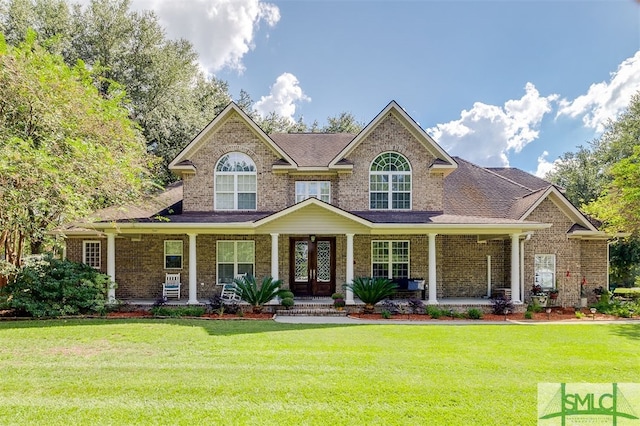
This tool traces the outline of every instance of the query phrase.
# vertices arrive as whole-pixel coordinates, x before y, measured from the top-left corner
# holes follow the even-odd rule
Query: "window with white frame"
[[[245,154],[237,152],[228,153],[221,157],[216,166],[215,171],[215,210],[256,210],[257,176],[255,164],[251,158]]]
[[[255,245],[254,241],[217,241],[217,283],[228,283],[232,282],[237,275],[245,274],[254,276],[255,252]]]
[[[183,240],[164,240],[164,257],[165,269],[182,269],[183,265]]]
[[[551,289],[555,288],[556,276],[556,258],[554,254],[535,254],[534,259],[534,280],[536,285],[540,285],[544,289]]]
[[[392,279],[405,278],[409,278],[410,254],[410,248],[409,241],[372,241],[372,277],[380,277]]]
[[[101,269],[101,245],[100,241],[95,241],[89,240],[87,241],[83,241],[83,263],[96,269]]]
[[[296,181],[295,186],[296,193],[295,197],[296,203],[304,200],[313,197],[325,202],[330,203],[330,181]]]
[[[370,169],[370,209],[391,209],[406,210],[411,209],[411,168],[409,163],[405,157],[398,153],[394,152],[389,152],[379,155],[372,163]]]

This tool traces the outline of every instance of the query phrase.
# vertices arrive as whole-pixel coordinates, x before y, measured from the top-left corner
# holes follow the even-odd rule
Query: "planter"
[[[549,298],[552,300],[556,300],[558,297],[558,293],[556,292],[552,293],[549,293]]]

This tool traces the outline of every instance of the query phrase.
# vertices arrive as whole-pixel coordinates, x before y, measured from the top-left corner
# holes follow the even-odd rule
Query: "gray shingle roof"
[[[346,133],[277,133],[269,135],[274,142],[284,151],[301,167],[327,167],[332,160],[352,141],[355,135]]]

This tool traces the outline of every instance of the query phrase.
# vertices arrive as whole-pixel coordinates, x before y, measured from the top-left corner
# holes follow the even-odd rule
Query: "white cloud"
[[[483,166],[509,166],[508,155],[509,151],[519,152],[529,143],[538,137],[538,128],[544,115],[552,110],[551,103],[557,100],[558,95],[540,96],[538,91],[532,83],[526,83],[525,94],[522,98],[508,101],[502,106],[488,105],[477,101],[471,110],[463,110],[459,120],[437,125],[427,130],[442,147],[452,154],[461,156],[468,160]]]
[[[557,116],[565,115],[575,118],[581,116],[585,126],[595,129],[601,133],[608,119],[615,119],[619,113],[628,106],[631,96],[640,89],[640,50],[632,57],[627,59],[620,64],[616,72],[611,73],[610,81],[592,84],[586,94],[578,97],[572,101],[564,99],[560,102],[560,107]]]
[[[132,7],[138,10],[149,9],[154,10],[167,31],[169,38],[183,38],[189,40],[198,52],[201,65],[205,70],[212,73],[227,67],[243,72],[244,68],[242,61],[243,56],[254,48],[254,39],[256,31],[262,22],[272,28],[280,21],[280,10],[276,5],[258,0],[190,0],[186,2],[170,0],[133,0]]]
[[[536,170],[534,174],[538,177],[543,178],[550,172],[553,171],[561,160],[557,159],[552,162],[546,161],[549,154],[546,150],[537,158],[538,165]]]
[[[299,85],[297,78],[291,73],[283,73],[277,78],[275,83],[271,87],[269,96],[262,96],[260,100],[255,103],[254,107],[259,114],[264,117],[270,113],[275,112],[279,115],[287,118],[293,122],[296,109],[296,102],[305,101],[310,101],[311,99],[303,93],[302,89]]]

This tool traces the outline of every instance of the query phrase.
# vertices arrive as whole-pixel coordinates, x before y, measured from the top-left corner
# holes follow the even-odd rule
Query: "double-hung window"
[[[164,240],[164,269],[182,269],[183,265],[183,240]]]
[[[405,157],[398,153],[392,152],[388,152],[380,155],[372,162],[370,169],[370,184],[369,188],[370,198],[370,209],[380,210],[388,209],[407,210],[411,209],[411,168],[409,163]]]
[[[216,166],[215,171],[215,210],[256,210],[257,175],[255,165],[251,158],[245,154],[237,152],[232,152],[221,157]]]
[[[546,290],[555,288],[556,274],[556,259],[554,254],[535,254],[534,259],[534,276],[535,284],[540,286]]]
[[[330,203],[330,181],[297,181],[295,184],[296,195],[295,196],[296,203],[304,200],[313,197],[325,202]]]
[[[100,269],[101,265],[101,245],[100,241],[95,241],[90,240],[86,241],[83,241],[83,262],[87,265],[96,269]]]
[[[254,241],[217,241],[217,283],[228,283],[232,282],[237,275],[245,274],[254,276],[255,252],[255,245]]]
[[[372,276],[392,279],[405,278],[409,278],[410,254],[410,248],[409,241],[372,241]]]

